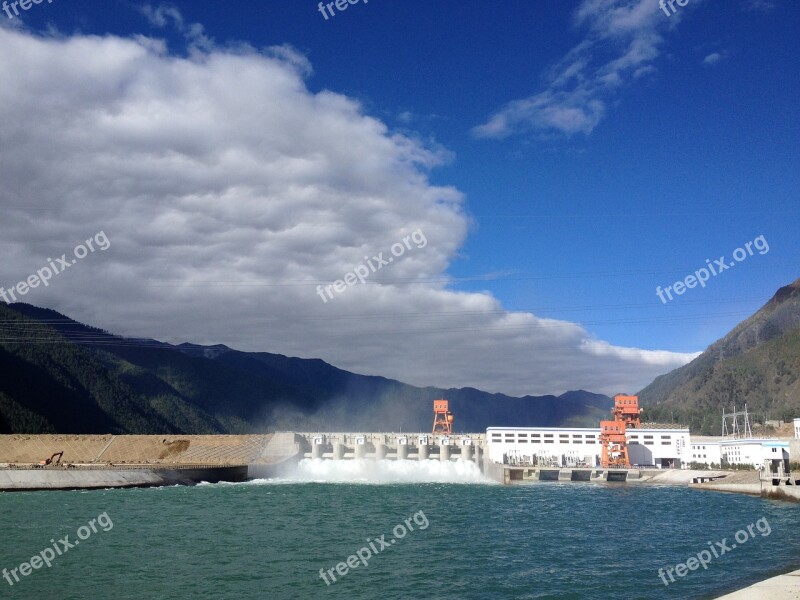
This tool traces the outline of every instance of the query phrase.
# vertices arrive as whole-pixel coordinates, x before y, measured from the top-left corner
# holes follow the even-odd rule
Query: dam
[[[285,476],[303,459],[338,460],[368,459],[381,460],[472,461],[482,469],[485,458],[486,434],[371,433],[279,432],[260,435],[26,435],[22,434],[0,435],[0,491],[25,491],[51,489],[91,489],[117,487],[141,487],[226,481],[237,482]]]
[[[248,474],[254,477],[267,477],[280,476],[286,467],[303,459],[340,460],[369,459],[376,460],[436,460],[444,462],[454,460],[471,461],[482,467],[485,456],[486,435],[481,434],[381,433],[307,432],[274,434],[279,438],[274,440],[261,463],[249,465]]]
[[[359,459],[379,461],[435,461],[439,463],[472,463],[488,478],[503,484],[531,481],[625,481],[639,476],[638,472],[612,470],[505,464],[491,458],[486,434],[478,433],[295,432],[279,432],[257,435],[0,435],[0,491],[25,491],[51,489],[87,489],[173,485],[190,485],[202,482],[234,482],[290,476],[303,459],[322,461],[351,461]]]

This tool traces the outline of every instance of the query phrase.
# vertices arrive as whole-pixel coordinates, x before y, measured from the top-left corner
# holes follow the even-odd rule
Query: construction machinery
[[[60,451],[53,454],[48,458],[39,462],[40,467],[46,466],[52,464],[54,460],[56,465],[60,464],[61,458],[63,457],[64,451]]]
[[[614,406],[612,410],[613,420],[604,420],[600,422],[601,466],[605,468],[613,467],[620,468],[630,468],[630,463],[628,451],[626,433],[628,429],[635,429],[640,427],[640,415],[642,410],[638,404],[638,396],[618,394],[614,398]]]
[[[434,421],[432,434],[442,433],[447,434],[452,434],[452,426],[454,419],[452,412],[449,411],[449,404],[448,400],[443,399],[433,400]]]

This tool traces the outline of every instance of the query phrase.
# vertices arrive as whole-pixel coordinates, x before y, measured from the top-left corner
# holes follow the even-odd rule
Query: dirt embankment
[[[62,463],[81,464],[93,464],[204,465],[245,465],[255,461],[273,435],[190,435],[186,436],[142,435],[58,435],[0,435],[0,464],[20,465],[36,465],[41,461],[49,458],[55,453],[63,451]]]

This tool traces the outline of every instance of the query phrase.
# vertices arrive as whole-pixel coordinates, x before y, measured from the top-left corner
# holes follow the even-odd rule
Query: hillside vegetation
[[[275,354],[239,352],[223,346],[171,345],[152,340],[123,338],[76,322],[56,312],[24,304],[0,305],[0,433],[259,433],[278,430],[426,431],[432,427],[432,399],[443,396],[450,399],[457,431],[484,431],[488,426],[569,425],[595,426],[612,404],[607,396],[580,391],[554,396],[516,398],[469,388],[457,389],[419,388],[381,377],[359,375],[338,369],[320,360],[298,359]]]
[[[642,404],[646,407],[645,418],[650,421],[678,421],[689,424],[693,431],[704,434],[720,435],[722,410],[733,411],[734,404],[740,410],[745,404],[756,422],[763,422],[765,418],[787,420],[800,415],[800,279],[792,284],[781,288],[767,304],[690,363],[658,378],[639,393]]]

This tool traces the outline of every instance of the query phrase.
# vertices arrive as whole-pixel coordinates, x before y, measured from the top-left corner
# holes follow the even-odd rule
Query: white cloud
[[[653,63],[660,53],[660,46],[663,40],[661,31],[677,24],[682,16],[679,12],[666,18],[656,0],[583,0],[573,15],[575,26],[586,30],[586,37],[549,71],[545,89],[527,98],[512,101],[497,111],[483,124],[472,129],[475,136],[499,138],[522,132],[573,134],[591,134],[606,114],[608,99],[622,87],[654,70]]]
[[[205,34],[204,27],[198,23],[186,24],[179,9],[170,3],[162,3],[157,6],[146,4],[139,9],[150,24],[154,27],[159,28],[171,27],[183,35],[190,53],[214,49],[214,41]]]
[[[236,348],[322,358],[345,369],[397,378],[415,384],[469,386],[510,393],[555,393],[581,388],[610,393],[640,388],[656,376],[686,362],[692,355],[614,347],[595,340],[578,324],[506,312],[492,295],[448,290],[446,270],[464,242],[470,225],[458,189],[430,184],[426,171],[451,158],[443,149],[391,132],[352,99],[331,91],[309,92],[303,79],[311,65],[289,46],[264,51],[211,49],[173,57],[157,39],[87,36],[48,38],[0,27],[0,107],[0,207],[0,284],[7,288],[102,229],[111,241],[109,251],[94,253],[23,300],[56,309],[85,322],[125,335],[153,337],[171,342],[224,343]],[[331,282],[418,228],[429,242],[324,304],[315,291],[317,282]],[[566,128],[585,129],[603,107],[587,104],[548,117]],[[631,27],[638,17],[621,15],[602,26],[609,31]],[[628,72],[638,60],[609,69]]]
[[[714,52],[706,56],[703,60],[703,64],[707,66],[711,66],[716,64],[722,59],[722,55],[718,52]]]

